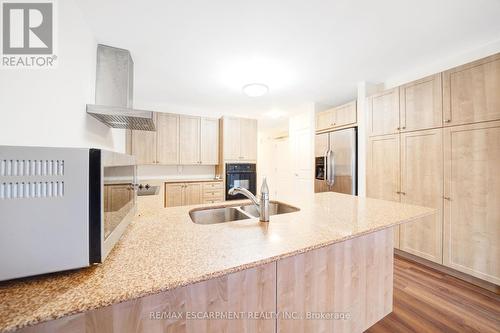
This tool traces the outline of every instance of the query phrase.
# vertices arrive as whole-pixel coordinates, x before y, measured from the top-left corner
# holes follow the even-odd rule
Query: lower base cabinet
[[[222,182],[191,182],[187,183],[165,183],[165,207],[170,207],[201,204],[204,203],[214,203],[223,201],[223,186]]]
[[[51,321],[22,329],[22,333],[60,333],[64,332],[99,333],[165,333],[270,332],[296,333],[303,332],[362,332],[392,311],[393,273],[393,245],[392,228],[373,233],[263,265],[183,287]]]

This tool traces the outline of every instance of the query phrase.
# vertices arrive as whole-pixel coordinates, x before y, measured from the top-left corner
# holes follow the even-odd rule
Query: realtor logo
[[[53,1],[48,0],[46,1],[31,2],[3,1],[2,6],[2,67],[54,67],[54,62],[57,58],[54,54],[54,5]]]

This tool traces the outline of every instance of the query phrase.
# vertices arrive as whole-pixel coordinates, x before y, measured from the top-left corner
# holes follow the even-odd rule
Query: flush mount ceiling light
[[[254,83],[250,84],[244,85],[242,89],[245,94],[250,97],[259,97],[268,94],[269,90],[268,86],[263,84],[257,83]]]

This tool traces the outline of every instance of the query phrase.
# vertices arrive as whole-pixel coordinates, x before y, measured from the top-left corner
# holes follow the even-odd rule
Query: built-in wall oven
[[[225,196],[226,200],[247,199],[242,194],[232,195],[227,194],[232,187],[240,187],[244,188],[248,190],[256,196],[256,164],[232,164],[228,163],[226,166],[226,192]]]
[[[136,167],[134,157],[98,149],[26,147],[0,146],[0,281],[29,276],[84,267],[103,261],[121,236],[135,213],[136,205]]]

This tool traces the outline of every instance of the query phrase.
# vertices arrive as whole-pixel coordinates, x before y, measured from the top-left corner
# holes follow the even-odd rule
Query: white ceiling
[[[360,81],[381,82],[411,68],[500,39],[500,0],[494,0],[302,0],[245,0],[77,0],[98,42],[129,49],[135,62],[135,107],[151,107],[158,111],[186,113],[261,115],[267,112],[285,110],[307,102],[315,102],[332,105],[354,99],[356,92],[356,83]],[[241,93],[242,86],[253,81],[269,85],[270,95],[258,98],[248,98]]]

